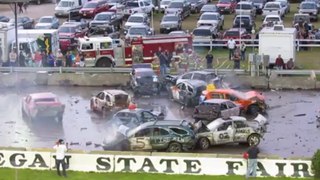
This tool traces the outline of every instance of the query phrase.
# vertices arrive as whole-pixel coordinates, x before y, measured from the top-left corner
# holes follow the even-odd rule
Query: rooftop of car
[[[199,80],[187,80],[182,82],[185,82],[193,86],[205,86],[208,84],[206,82]]]
[[[147,15],[143,13],[135,13],[129,16],[134,16],[145,17]]]
[[[220,13],[216,12],[205,12],[201,15],[220,15]]]
[[[29,94],[32,98],[33,99],[49,98],[56,98],[57,97],[54,93],[50,92],[44,92],[40,93],[35,93]]]
[[[236,18],[243,17],[247,17],[251,18],[251,15],[236,15],[235,19]]]
[[[140,108],[136,108],[134,109],[123,109],[117,112],[117,113],[121,112],[134,113],[140,112],[145,110]]]
[[[203,102],[215,104],[219,104],[230,101],[231,100],[223,99],[210,99],[206,100]]]
[[[128,93],[122,90],[110,89],[108,90],[104,90],[105,93],[108,93],[113,95],[124,94],[128,94]]]
[[[132,28],[150,28],[148,27],[150,26],[146,25],[138,24],[140,25],[135,25],[131,27],[130,26],[130,30]]]
[[[196,73],[208,75],[209,74],[216,74],[214,72],[206,71],[192,71],[188,73]],[[187,73],[186,72],[186,74],[187,74]]]
[[[266,15],[266,17],[276,17],[280,18],[280,16],[278,15]]]
[[[217,89],[213,90],[208,92],[224,93],[230,93],[237,92],[235,90],[231,89]]]
[[[111,15],[116,13],[114,12],[110,12],[112,11],[108,12],[101,12],[96,15],[105,14],[110,14]]]

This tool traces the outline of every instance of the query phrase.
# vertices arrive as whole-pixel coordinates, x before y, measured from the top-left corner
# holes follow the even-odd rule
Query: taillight
[[[199,112],[199,111],[196,107],[194,110],[194,114],[198,114]]]

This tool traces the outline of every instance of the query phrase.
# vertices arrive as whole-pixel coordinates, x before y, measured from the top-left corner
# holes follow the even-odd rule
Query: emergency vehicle
[[[166,50],[174,55],[182,53],[184,49],[188,49],[192,48],[192,36],[188,34],[186,35],[174,35],[142,37],[129,39],[112,39],[109,37],[90,37],[79,38],[79,49],[80,53],[84,54],[85,62],[86,66],[109,67],[114,65],[119,66],[130,66],[134,63],[152,63],[155,58],[155,54],[161,46],[164,51]]]

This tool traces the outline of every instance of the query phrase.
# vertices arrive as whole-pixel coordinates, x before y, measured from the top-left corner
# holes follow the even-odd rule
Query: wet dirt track
[[[0,122],[1,126],[0,135],[0,146],[27,147],[40,148],[51,148],[58,138],[64,138],[70,144],[72,149],[93,150],[101,150],[100,144],[107,133],[108,119],[110,118],[93,113],[89,109],[89,99],[93,95],[104,88],[68,87],[37,87],[35,88],[24,88],[0,89]],[[268,130],[263,141],[261,141],[260,147],[263,154],[274,154],[283,157],[310,157],[320,145],[320,141],[318,139],[320,135],[320,129],[316,127],[317,125],[315,116],[320,108],[320,93],[313,91],[270,91],[264,92],[267,102],[270,107],[268,111],[268,119],[270,123],[268,126]],[[59,95],[61,101],[66,104],[66,108],[62,125],[51,119],[42,119],[32,123],[22,119],[21,108],[21,101],[24,96],[29,93],[51,91]],[[137,100],[138,104],[142,102],[157,103],[167,106],[168,114],[166,119],[186,119],[192,121],[191,116],[193,109],[187,109],[181,110],[178,104],[169,100],[165,94],[155,97],[142,97]],[[226,145],[222,146],[215,146],[206,151],[197,151],[195,152],[240,154],[248,147],[236,145]],[[114,111],[107,116],[111,116]]]

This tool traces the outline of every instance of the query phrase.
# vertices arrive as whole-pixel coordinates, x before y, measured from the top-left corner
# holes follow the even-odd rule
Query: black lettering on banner
[[[69,169],[70,161],[70,160],[72,156],[70,155],[65,155],[65,159],[66,165],[67,163],[66,169]],[[56,161],[56,155],[53,155],[53,157]],[[56,167],[56,165],[54,165],[53,169],[57,168]]]
[[[284,171],[284,166],[286,166],[286,163],[275,163],[278,168],[278,174],[276,176],[280,177],[285,176]]]
[[[0,166],[3,166],[5,162],[3,153],[0,153]]]
[[[258,162],[257,165],[257,171],[261,171],[261,176],[268,176],[269,178],[270,174],[268,174],[264,167],[262,163]]]
[[[144,161],[141,168],[138,170],[136,171],[138,172],[146,172],[146,171],[144,171],[145,166],[146,167],[150,168],[149,169],[147,172],[154,172],[158,172],[155,168],[152,162],[149,158],[144,158]]]
[[[110,158],[108,157],[98,157],[96,163],[97,161],[96,169],[98,170],[102,170],[107,171],[111,169],[110,160]]]
[[[135,158],[118,158],[118,159],[117,163],[121,163],[119,162],[124,161],[124,168],[120,171],[125,172],[132,172],[132,170],[130,164],[131,161],[135,163],[136,163],[136,162]]]
[[[201,170],[201,164],[199,160],[184,160],[184,161],[186,165],[186,171],[185,169],[184,173],[192,173],[196,174],[200,173],[202,169]],[[198,167],[199,165],[200,167]]]
[[[291,163],[292,167],[293,165],[294,174],[291,176],[296,177],[311,177],[311,176],[308,170],[309,168],[308,164],[304,163]],[[299,172],[302,172],[303,174],[303,176],[301,176]]]
[[[25,155],[21,153],[15,153],[11,155],[9,159],[12,166],[16,167],[20,167],[24,165],[27,160],[23,158],[25,158]],[[18,156],[20,156],[24,159],[18,159],[19,163],[16,163],[17,157]]]
[[[35,157],[32,164],[27,167],[36,167],[36,164],[39,164],[38,168],[39,167],[45,168],[46,166],[46,168],[50,166],[47,166],[43,158],[40,154],[35,154]]]
[[[235,170],[239,170],[239,166],[243,166],[243,165],[242,161],[226,161],[227,167],[228,165],[228,170],[227,175],[235,175],[234,169]]]
[[[172,162],[174,162],[177,166],[178,164],[178,163],[177,159],[161,159],[160,162],[160,164],[164,163],[165,161],[166,165],[166,170],[165,170],[162,172],[169,173],[174,173],[174,171],[172,169]]]

